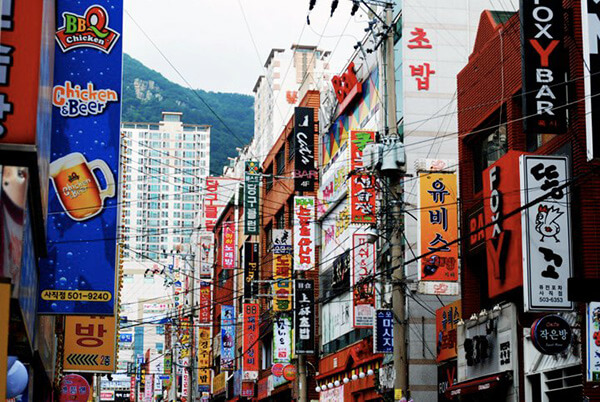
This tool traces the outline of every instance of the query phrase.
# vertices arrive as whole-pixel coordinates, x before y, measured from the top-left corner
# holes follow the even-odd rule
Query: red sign
[[[206,177],[206,185],[203,203],[203,217],[205,229],[210,232],[212,232],[219,216],[229,200],[230,197],[237,185],[237,181],[229,178],[211,177]]]
[[[222,239],[223,248],[222,251],[222,269],[236,269],[236,258],[235,235],[235,222],[226,222],[223,224]]]
[[[342,114],[348,106],[358,95],[362,93],[362,84],[358,80],[354,71],[354,62],[351,62],[348,66],[347,70],[340,76],[335,75],[332,79],[332,82],[337,99],[340,105],[339,106],[338,114]]]
[[[200,281],[199,284],[199,323],[203,324],[207,324],[211,322],[211,297],[210,282]]]
[[[297,371],[295,366],[291,364],[289,364],[284,367],[283,372],[283,376],[286,380],[290,381],[294,381],[295,380],[297,375]]]
[[[35,144],[39,100],[45,96],[50,97],[50,87],[44,88],[44,82],[40,83],[40,78],[49,82],[51,75],[46,64],[50,55],[49,50],[54,51],[52,36],[54,14],[54,2],[42,0],[19,1],[13,0],[3,5],[1,42],[2,46],[2,60],[0,64],[0,142],[15,144]],[[48,102],[48,98],[42,101]]]
[[[254,382],[242,382],[241,396],[244,397],[254,397]]]
[[[134,402],[135,400],[136,379],[136,375],[132,375],[130,381],[130,402]]]
[[[363,150],[366,145],[375,141],[375,132],[369,131],[351,131],[350,138],[350,171],[353,172],[350,183],[351,205],[351,223],[376,223],[376,181],[375,176],[366,174],[355,173],[363,167],[362,155]]]
[[[61,393],[60,396],[60,401],[63,402],[72,401],[79,402],[85,402],[88,400],[90,393],[90,387],[88,383],[85,378],[79,375],[75,374],[69,374],[64,376],[60,384]]]
[[[273,365],[271,370],[273,375],[279,377],[280,377],[283,375],[284,365],[281,363],[277,363]]]
[[[243,341],[243,380],[253,380],[258,379],[258,375],[259,367],[258,363],[259,355],[259,347],[258,343],[259,335],[258,331],[259,317],[259,303],[244,303],[243,308],[244,313],[243,322],[243,332],[244,336]]]
[[[430,85],[430,75],[437,73],[432,67],[430,63],[424,62],[425,63],[414,65],[409,65],[411,76],[415,78],[418,91],[424,90],[428,92]],[[417,49],[430,49],[434,48],[427,36],[427,32],[422,28],[416,27],[409,33],[413,36],[408,41],[407,47],[412,50]]]
[[[439,362],[454,358],[457,356],[457,325],[461,318],[461,301],[460,299],[443,307],[436,310],[436,339],[437,361]]]
[[[519,158],[522,153],[515,151],[510,151],[483,172],[483,191],[485,224],[494,223],[489,227],[485,229],[489,296],[494,297],[521,286],[523,282],[522,263],[521,214],[515,214],[509,217],[504,216],[510,212],[520,208],[520,191],[519,168]]]

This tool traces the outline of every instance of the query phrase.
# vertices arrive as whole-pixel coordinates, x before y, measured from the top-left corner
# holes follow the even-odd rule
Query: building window
[[[498,119],[497,114],[489,120],[491,127],[478,135],[472,146],[474,182],[474,192],[477,193],[483,189],[483,171],[494,163],[507,153],[508,149],[507,132],[507,128],[503,112],[503,117],[497,125]],[[476,131],[483,131],[479,127]]]
[[[285,214],[284,207],[282,207],[277,213],[275,216],[275,227],[278,229],[284,229],[285,227]]]
[[[270,191],[273,186],[273,167],[271,164],[265,171],[265,179],[266,181],[265,186],[265,190],[266,192]]]
[[[285,170],[285,148],[283,145],[280,150],[277,152],[276,157],[277,174],[278,176],[283,175],[283,174]]]
[[[290,160],[294,157],[295,149],[295,137],[293,133],[292,131],[292,133],[288,138],[288,160]]]

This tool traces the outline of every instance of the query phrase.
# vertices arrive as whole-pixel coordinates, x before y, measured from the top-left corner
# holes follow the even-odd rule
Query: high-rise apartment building
[[[308,90],[321,90],[331,79],[329,71],[329,60],[330,52],[319,49],[315,46],[293,44],[289,50],[276,48],[272,49],[265,63],[265,75],[259,76],[253,90],[255,97],[254,109],[255,115],[255,131],[253,140],[249,150],[250,156],[262,162],[273,145],[276,137],[280,135],[285,124]]]

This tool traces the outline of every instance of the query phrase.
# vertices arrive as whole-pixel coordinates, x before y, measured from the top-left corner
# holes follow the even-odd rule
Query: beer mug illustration
[[[83,154],[75,152],[53,161],[50,165],[50,176],[61,204],[65,211],[73,220],[82,221],[91,218],[102,211],[104,199],[115,195],[115,184],[113,175],[108,165],[104,161],[99,159],[88,162]],[[95,168],[103,172],[106,183],[106,188],[102,190],[94,172]]]

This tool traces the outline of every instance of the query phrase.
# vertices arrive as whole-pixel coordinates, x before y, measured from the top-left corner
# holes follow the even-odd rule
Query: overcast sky
[[[361,10],[354,17],[350,17],[351,0],[340,0],[335,14],[330,18],[331,0],[317,0],[316,6],[310,14],[311,25],[305,24],[310,0],[125,0],[124,31],[124,51],[151,68],[158,71],[171,80],[187,86],[135,24],[133,18],[171,62],[194,88],[223,92],[236,92],[250,94],[258,76],[264,73],[264,63],[272,48],[288,48],[294,43],[317,45],[322,49],[333,51],[331,67],[336,74],[352,55],[354,44],[363,37],[367,21],[366,13]]]

